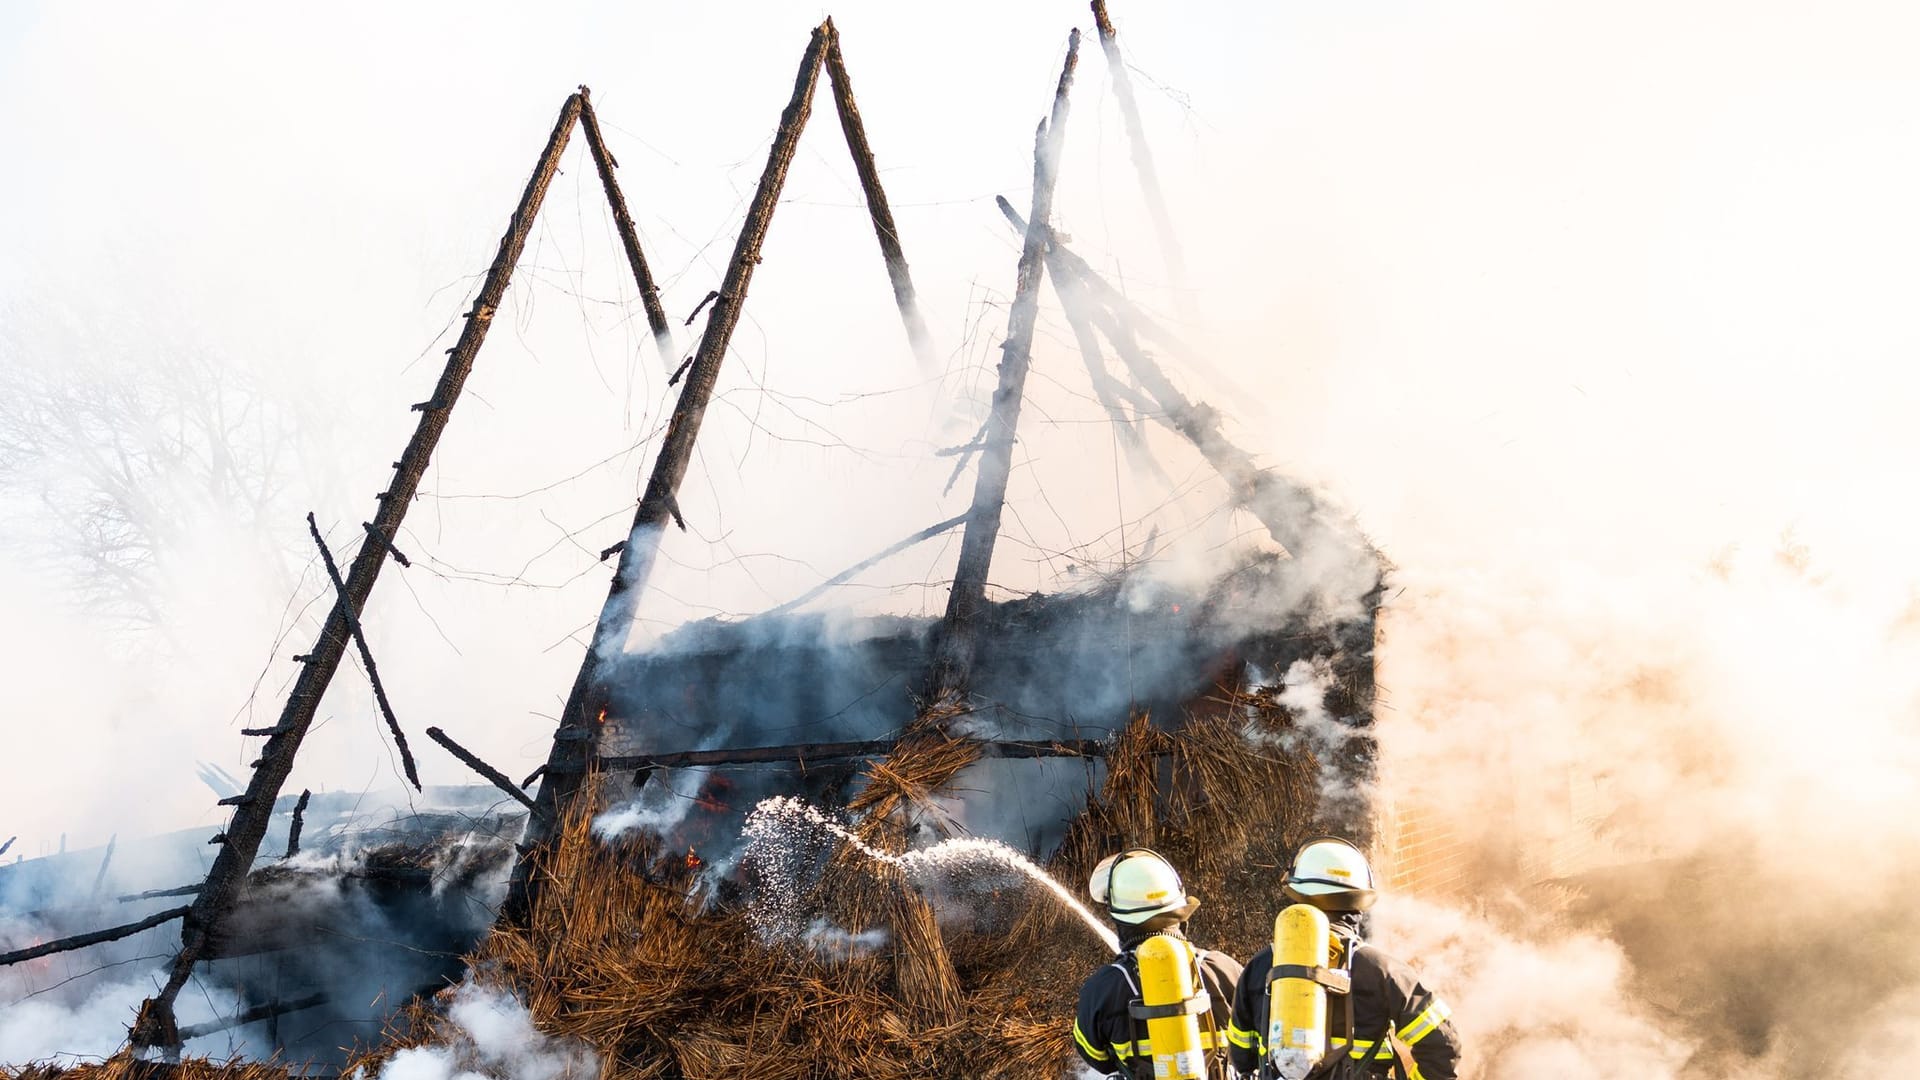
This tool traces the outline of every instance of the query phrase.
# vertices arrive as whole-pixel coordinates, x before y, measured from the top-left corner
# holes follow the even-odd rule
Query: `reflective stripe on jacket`
[[[1125,943],[1126,950],[1115,961],[1099,969],[1083,983],[1072,1031],[1075,1050],[1083,1061],[1102,1073],[1113,1074],[1151,1068],[1151,1048],[1144,1022],[1133,1020],[1128,1011],[1129,1005],[1139,998],[1137,968],[1132,949],[1140,943],[1138,939]],[[1211,1015],[1199,1017],[1203,1047],[1232,1052],[1227,1031],[1241,966],[1228,955],[1197,949],[1202,984],[1214,1003]]]
[[[1397,1055],[1384,1036],[1391,1022],[1395,1038],[1409,1050],[1415,1068],[1408,1080],[1456,1080],[1461,1056],[1461,1043],[1448,1006],[1422,984],[1410,968],[1370,945],[1358,944],[1351,964],[1353,1020],[1358,1036],[1346,1030],[1346,1008],[1337,995],[1328,995],[1329,1047],[1334,1050],[1345,1049],[1349,1058],[1369,1062],[1368,1075],[1385,1078]],[[1271,946],[1256,954],[1248,963],[1238,985],[1232,1016],[1226,1032],[1235,1069],[1250,1076],[1267,1052],[1268,1001],[1267,986],[1272,966]]]

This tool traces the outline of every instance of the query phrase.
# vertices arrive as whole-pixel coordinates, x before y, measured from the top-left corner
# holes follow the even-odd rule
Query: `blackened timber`
[[[1230,440],[1222,430],[1219,412],[1207,404],[1193,402],[1181,393],[1140,345],[1129,324],[1105,306],[1096,306],[1093,313],[1096,324],[1114,345],[1118,355],[1160,407],[1155,417],[1188,440],[1227,483],[1237,503],[1260,521],[1274,541],[1296,558],[1314,544],[1337,543],[1355,552],[1372,552],[1372,546],[1353,522],[1313,490],[1273,470],[1260,467],[1251,454]]]
[[[113,859],[117,842],[117,834],[113,834],[109,840],[102,858],[91,893],[91,897],[96,900],[100,895]]]
[[[1074,254],[1073,259],[1084,269],[1085,281],[1095,298],[1107,304],[1126,319],[1140,337],[1153,342],[1177,356],[1183,361],[1203,370],[1209,377],[1225,383],[1225,374],[1207,362],[1205,355],[1135,305],[1117,288]],[[995,203],[1016,232],[1025,234],[1027,221],[1004,196],[996,196]],[[1049,230],[1050,242],[1069,254],[1072,252]]]
[[[664,364],[672,367],[677,353],[670,326],[660,298],[660,292],[645,259],[636,229],[614,172],[619,164],[607,149],[586,86],[580,87],[582,127],[612,213],[614,223],[632,272],[651,331]]]
[[[964,523],[969,515],[961,514],[921,530],[837,574],[798,597],[765,612],[764,616],[778,616],[801,606],[835,587],[848,581],[870,567],[908,548],[946,532]]]
[[[301,835],[304,823],[304,814],[309,805],[311,790],[303,789],[292,810],[288,836],[288,841],[284,857],[290,859],[299,853]]]
[[[179,896],[193,895],[199,892],[202,886],[198,884],[194,884],[166,889],[152,890],[138,893],[122,895],[115,898],[117,902],[124,903],[141,901],[151,899]]]
[[[936,365],[925,323],[918,309],[916,294],[890,205],[880,181],[876,160],[854,97],[837,30],[829,19],[826,24],[829,40],[825,60],[839,122],[858,175],[900,313],[915,357],[924,370],[933,370]]]
[[[966,695],[975,653],[974,622],[985,601],[986,582],[1003,513],[1025,383],[1030,365],[1044,255],[1068,112],[1068,100],[1078,56],[1079,31],[1070,34],[1069,47],[1057,87],[1050,118],[1037,129],[1031,214],[1018,265],[1016,288],[983,443],[971,510],[962,541],[947,610],[937,633],[926,698],[937,707]]]
[[[1373,547],[1354,523],[1310,489],[1268,469],[1261,468],[1251,454],[1225,437],[1217,410],[1204,403],[1195,403],[1178,389],[1139,341],[1144,319],[1087,263],[1048,230],[1049,267],[1058,287],[1063,277],[1086,287],[1090,300],[1086,312],[1157,406],[1154,418],[1188,440],[1228,484],[1237,502],[1260,521],[1275,542],[1296,556],[1314,538],[1326,539],[1371,553]],[[1015,227],[1025,230],[1027,223],[1002,199],[1001,210]]]
[[[872,740],[602,757],[597,764],[609,771],[617,771],[774,763],[796,763],[803,767],[814,762],[851,760],[887,756],[899,747],[900,739]],[[1102,757],[1111,744],[1106,740],[1074,739],[1070,740],[1004,740],[979,742],[985,757],[1024,759],[1055,757]]]
[[[0,968],[50,955],[76,950],[121,939],[187,916],[191,908],[179,907],[156,913],[138,921],[111,928],[41,943],[19,950],[0,954]]]
[[[430,727],[426,729],[427,735],[484,778],[532,811],[536,809],[534,800],[529,797],[506,776],[487,764],[447,735],[439,727]]]
[[[1091,5],[1115,94],[1128,136],[1131,156],[1177,297],[1184,310],[1192,305],[1185,289],[1185,270],[1183,253],[1170,219],[1125,63],[1117,41],[1117,34],[1106,9],[1105,0],[1092,0]]]
[[[17,836],[11,836],[3,842],[0,842],[0,855],[4,855],[11,847],[17,839]]]
[[[340,664],[347,642],[347,612],[364,607],[390,550],[383,544],[362,544],[344,585],[287,699],[276,733],[268,738],[247,789],[254,801],[234,811],[223,845],[182,926],[182,942],[164,987],[143,1005],[130,1035],[135,1048],[179,1046],[173,1003],[234,904],[261,846],[277,799],[325,691]],[[583,99],[576,94],[568,97],[514,211],[458,341],[451,351],[432,398],[444,407],[422,410],[415,431],[397,463],[389,489],[382,493],[373,525],[384,536],[395,538],[500,304],[580,111]]]
[[[616,569],[592,639],[563,711],[527,833],[527,851],[543,849],[551,826],[579,788],[592,754],[590,727],[599,693],[597,675],[602,653],[620,649],[631,629],[637,606],[656,560],[664,527],[672,515],[676,493],[689,468],[694,447],[788,171],[809,113],[828,39],[828,25],[816,28],[800,65],[791,96],[778,125],[766,165],[693,360]],[[524,855],[516,868],[502,914],[515,922],[525,914],[533,885],[532,858]]]
[[[378,706],[392,735],[401,758],[406,778],[418,791],[422,789],[414,759],[378,674],[377,666],[366,641],[364,629],[356,606],[352,603],[331,552],[318,528],[314,513],[310,511],[307,516],[310,533],[318,548],[328,575],[345,609],[348,629],[362,660]],[[250,793],[239,798],[250,802],[254,796]],[[235,805],[246,805],[245,801]]]
[[[252,1007],[228,1017],[180,1028],[179,1037],[184,1041],[318,1006],[328,1002],[328,996],[321,994],[314,994],[289,1001],[275,1001]]]

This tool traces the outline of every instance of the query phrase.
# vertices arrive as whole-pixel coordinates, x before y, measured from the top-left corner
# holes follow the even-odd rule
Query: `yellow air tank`
[[[1295,904],[1284,909],[1275,919],[1272,945],[1273,965],[1268,989],[1269,1019],[1266,1043],[1270,1058],[1281,1080],[1299,1080],[1324,1058],[1327,1050],[1328,988],[1347,993],[1346,972],[1329,970],[1331,939],[1329,919],[1320,909],[1307,904]]]
[[[1195,958],[1191,947],[1185,940],[1162,934],[1147,938],[1136,950],[1142,1001],[1131,1010],[1136,1018],[1145,1018],[1155,1080],[1207,1080],[1206,1049],[1201,1037],[1199,1015],[1212,1009],[1207,995],[1195,987]]]

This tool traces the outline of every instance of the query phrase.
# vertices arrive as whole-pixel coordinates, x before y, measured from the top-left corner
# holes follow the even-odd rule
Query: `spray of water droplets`
[[[830,845],[843,841],[876,862],[896,867],[912,878],[1014,871],[1038,884],[1073,913],[1112,951],[1118,952],[1117,935],[1063,886],[1016,850],[996,840],[967,837],[949,839],[928,847],[900,854],[882,851],[865,844],[846,826],[797,798],[782,796],[762,800],[748,816],[743,834],[747,841],[742,860],[759,888],[750,916],[764,939],[792,938],[810,926],[805,884]]]

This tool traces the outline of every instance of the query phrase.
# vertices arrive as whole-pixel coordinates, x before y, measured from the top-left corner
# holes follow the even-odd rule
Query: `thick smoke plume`
[[[1920,759],[1920,637],[1914,630],[1912,591],[1893,578],[1850,574],[1793,545],[1630,579],[1566,571],[1547,581],[1468,577],[1412,588],[1388,614],[1382,677],[1395,705],[1381,720],[1390,789],[1456,828],[1469,868],[1450,899],[1386,905],[1384,933],[1418,954],[1459,1003],[1462,1023],[1481,1047],[1477,1075],[1500,1078],[1577,1072],[1598,1077],[1784,1077],[1897,1071],[1920,983],[1912,889],[1920,882],[1920,830],[1911,814]]]

